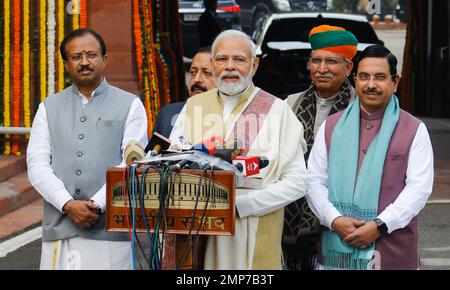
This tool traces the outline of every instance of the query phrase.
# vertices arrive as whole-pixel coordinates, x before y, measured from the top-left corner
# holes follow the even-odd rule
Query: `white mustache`
[[[313,76],[318,77],[324,77],[331,78],[334,76],[330,73],[321,74],[323,73],[317,73]]]
[[[220,76],[221,80],[222,79],[226,77],[237,77],[241,79],[241,75],[240,74],[236,72],[237,73],[225,73]]]

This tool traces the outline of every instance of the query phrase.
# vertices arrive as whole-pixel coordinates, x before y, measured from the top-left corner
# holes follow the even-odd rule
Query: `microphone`
[[[186,159],[184,159],[182,160],[177,163],[170,166],[169,169],[172,171],[176,171],[181,169],[185,166],[191,163],[193,161]]]
[[[233,158],[234,159],[242,153],[243,149],[242,142],[239,140],[235,139],[227,143],[219,149],[217,149],[214,155],[215,156],[220,158],[230,163],[232,163]]]
[[[232,164],[241,172],[243,176],[249,176],[257,174],[261,171],[259,170],[262,169],[268,166],[269,162],[267,158],[263,156],[259,157],[255,156],[238,156],[232,160]]]
[[[170,144],[170,140],[157,132],[154,132],[145,149],[145,153],[147,153],[150,151],[150,156],[155,156],[159,154],[162,150],[165,150],[169,148]]]
[[[145,157],[145,153],[138,141],[134,140],[131,140],[127,145],[124,152],[124,159],[127,165],[128,164],[137,161],[141,160]]]
[[[216,148],[215,140],[213,139],[214,137],[210,138],[212,139],[208,139],[201,141],[203,142],[192,146],[191,150],[199,151],[209,155],[214,155]],[[176,171],[181,169],[185,166],[191,163],[192,163],[192,161],[187,159],[183,159],[177,163],[170,166],[170,170]]]

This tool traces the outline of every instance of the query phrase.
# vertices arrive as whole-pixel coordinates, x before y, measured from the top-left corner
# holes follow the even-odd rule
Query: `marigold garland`
[[[30,24],[29,20],[30,12],[30,5],[29,0],[24,0],[23,3],[23,96],[24,126],[29,128],[31,127],[30,112],[30,36],[29,32]],[[28,134],[26,137],[29,138]]]
[[[20,61],[21,55],[20,57],[21,23],[21,18],[20,1],[13,1],[13,28],[14,26],[13,35],[13,59],[12,57],[13,65],[13,118],[13,126],[19,126],[19,108],[17,105],[19,101],[21,85],[20,82],[21,70]]]
[[[4,64],[4,76],[5,74],[3,92],[4,90],[4,127],[10,127],[10,82],[10,78],[9,80],[10,74],[10,0],[5,0],[4,3]],[[9,155],[11,151],[10,141],[5,141],[4,154]],[[9,134],[5,134],[6,139],[10,138]]]
[[[57,48],[55,39],[57,35],[58,44],[64,38],[64,30],[70,27],[70,17],[65,17],[66,4],[70,0],[38,0],[34,1],[26,0],[18,1],[4,0],[0,11],[0,24],[3,28],[3,34],[0,42],[0,46],[3,50],[0,60],[1,64],[1,71],[0,84],[2,88],[0,96],[0,125],[7,127],[31,127],[32,116],[37,108],[37,104],[47,96],[55,92],[55,64],[58,65],[57,89],[61,90],[64,86],[64,65],[60,58],[57,63],[55,53]],[[5,142],[3,142],[3,153],[7,155],[12,154],[20,155],[20,141],[24,138],[17,134],[4,134]],[[73,26],[80,25],[81,20],[86,27],[86,0],[78,1],[79,11],[83,19],[71,21]],[[56,35],[56,25],[58,34]]]
[[[64,15],[65,9],[64,0],[58,0],[58,20],[57,24],[58,26],[57,30],[58,32],[58,44],[61,43],[64,37]],[[58,54],[57,56],[58,62],[58,91],[60,91],[64,89],[64,66],[62,57]]]
[[[3,72],[1,81],[3,88],[3,113],[0,117],[3,126],[21,126],[30,127],[33,115],[38,103],[64,86],[64,75],[63,62],[56,56],[57,46],[64,36],[64,30],[87,27],[86,0],[41,0],[33,2],[29,0],[15,1],[3,1],[3,8],[0,17],[3,17],[3,35],[0,45],[5,50],[0,60],[3,64]],[[174,3],[165,3],[160,0],[133,0],[133,33],[136,43],[136,55],[138,66],[138,73],[143,91],[143,99],[149,118],[149,131],[152,127],[161,103],[165,104],[178,99],[179,90],[177,86],[179,57],[172,46],[179,50],[176,39],[174,43],[171,37],[180,35],[175,27],[176,34],[171,31],[175,22],[171,14]],[[14,153],[20,154],[17,135],[11,136],[7,135],[4,150],[6,154]],[[65,17],[66,3],[73,3],[73,17]],[[35,95],[37,99],[30,98]]]
[[[133,29],[135,40],[137,68],[138,68],[138,77],[142,87],[143,87],[143,93],[144,105],[147,115],[150,116],[150,111],[149,104],[147,101],[149,98],[149,87],[148,78],[144,76],[142,45],[141,22],[139,8],[139,0],[133,0]],[[150,135],[151,126],[148,126],[148,134]]]
[[[41,103],[47,95],[47,78],[46,80],[47,61],[46,63],[47,58],[46,51],[47,53],[46,44],[46,30],[47,32],[46,23],[46,0],[40,0],[40,15],[39,30],[40,34],[39,38],[40,64],[39,75],[40,73],[40,97]]]
[[[182,59],[179,47],[176,51],[171,46],[171,27],[175,21],[171,21],[170,17],[178,17],[177,13],[171,16],[171,9],[176,8],[177,5],[158,0],[133,0],[133,34],[135,42],[136,54],[136,60],[138,68],[138,75],[142,90],[143,102],[148,115],[149,133],[152,128],[161,104],[167,104],[174,100],[179,100],[180,93],[184,94],[184,90],[180,88],[178,82],[185,76],[179,77],[177,66],[182,64],[178,58]],[[174,26],[175,44],[178,44],[180,31],[179,26]],[[160,20],[165,18],[165,22]]]
[[[73,0],[72,9],[73,13],[72,14],[72,29],[75,30],[79,28],[79,24],[80,18],[79,20],[80,10],[80,5],[79,0]]]
[[[13,39],[13,79],[12,88],[13,86],[12,106],[13,110],[12,119],[12,124],[15,128],[20,126],[20,109],[21,87],[21,62],[20,64],[21,56],[20,50],[21,30],[21,16],[20,1],[13,1],[13,26],[14,24]],[[19,145],[18,141],[19,137],[16,133],[12,137],[13,142],[12,145],[12,150],[11,150],[13,154],[20,155],[19,149]]]
[[[80,10],[80,22],[79,24],[80,28],[87,28],[87,14],[86,10],[87,0],[79,0]]]
[[[170,104],[170,81],[169,77],[170,71],[169,71],[167,62],[163,54],[163,50],[161,38],[161,32],[163,31],[164,21],[160,20],[164,18],[164,12],[163,8],[164,8],[163,4],[161,0],[155,0],[156,7],[156,11],[158,11],[155,23],[157,28],[156,31],[156,37],[155,42],[157,43],[156,48],[157,46],[157,53],[156,58],[158,61],[157,63],[160,68],[161,76],[160,74],[162,85],[162,104]]]
[[[47,60],[48,64],[47,73],[47,96],[54,94],[55,90],[55,58],[54,54],[55,50],[55,28],[56,24],[55,17],[55,0],[48,0],[47,21]]]
[[[159,97],[154,98],[155,106],[159,109],[161,103],[166,104],[170,103],[170,100],[167,100],[169,84],[167,67],[161,54],[160,35],[160,27],[161,23],[160,18],[161,18],[160,1],[156,0],[157,1],[153,1],[154,5],[154,10],[157,13],[151,13],[152,17],[155,16],[154,19],[150,19],[150,23],[154,23],[154,28],[151,32],[151,35],[154,35],[154,48],[153,46],[155,65],[159,70],[155,68],[158,73],[159,74],[155,74],[160,83],[159,93]]]
[[[155,68],[153,65],[154,61],[153,42],[153,37],[151,31],[151,23],[150,19],[151,15],[151,8],[147,0],[143,0],[142,3],[141,9],[143,21],[141,21],[143,38],[144,41],[143,46],[143,60],[144,64],[143,69],[143,78],[148,79],[149,85],[148,91],[144,91],[146,94],[145,100],[145,104],[149,107],[148,122],[148,131],[152,127],[155,120],[155,112],[157,109],[153,101],[159,94],[158,86],[155,72]],[[150,16],[149,13],[149,8],[150,10]]]
[[[4,65],[4,37],[0,37],[0,50],[1,48],[0,57],[0,88],[3,88],[4,80],[5,75],[3,70],[4,68],[3,63]],[[3,126],[4,115],[4,109],[3,104],[4,98],[3,93],[3,89],[0,89],[0,126]],[[3,32],[4,23],[3,12],[4,4],[3,6],[3,2],[1,6],[0,4],[0,28]],[[4,142],[0,142],[0,152],[3,152]],[[3,137],[1,134],[0,136]]]

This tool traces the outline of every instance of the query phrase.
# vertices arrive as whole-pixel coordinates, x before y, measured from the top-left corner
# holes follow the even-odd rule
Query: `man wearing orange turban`
[[[358,41],[352,33],[340,27],[325,25],[320,25],[312,29],[309,35],[309,39],[312,50],[309,62],[312,85],[305,91],[288,96],[287,101],[305,128],[305,139],[307,143],[307,150],[304,156],[307,161],[317,132],[320,126],[329,115],[345,109],[356,96],[355,91],[347,79],[351,73],[353,66],[352,60],[356,53]],[[319,232],[319,222],[310,209],[304,197],[285,207],[285,214],[283,236],[283,249],[285,261],[285,267],[289,269],[313,269],[315,265],[316,248]]]

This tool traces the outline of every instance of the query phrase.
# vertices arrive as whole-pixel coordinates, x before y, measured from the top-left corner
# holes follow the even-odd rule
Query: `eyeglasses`
[[[336,58],[327,58],[323,59],[318,57],[311,57],[310,60],[311,64],[317,66],[321,65],[322,62],[325,62],[325,65],[330,66],[334,66],[339,64],[343,62],[345,62],[345,60],[341,60]]]
[[[231,56],[225,55],[218,55],[214,57],[214,60],[216,64],[221,65],[225,64],[231,57],[232,62],[237,65],[243,65],[248,63],[248,58],[242,55],[235,55]]]
[[[383,73],[379,73],[372,75],[365,73],[360,73],[355,76],[355,79],[357,79],[364,82],[369,81],[373,78],[374,81],[377,82],[383,82],[387,80],[388,78],[392,77],[396,78],[398,76],[396,75],[387,75]]]
[[[100,53],[91,51],[87,52],[83,52],[74,54],[68,57],[69,61],[76,63],[80,62],[83,58],[85,55],[88,61],[92,61],[96,59],[100,56]]]

